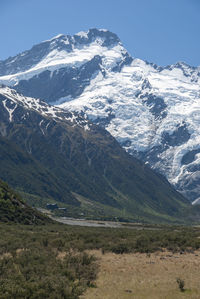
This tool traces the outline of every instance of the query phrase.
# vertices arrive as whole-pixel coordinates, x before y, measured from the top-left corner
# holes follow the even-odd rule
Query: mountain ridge
[[[12,85],[17,90],[27,96],[37,97],[71,111],[76,111],[85,115],[93,122],[109,131],[129,153],[149,164],[152,168],[162,174],[181,192],[192,202],[199,198],[200,190],[198,183],[200,178],[199,143],[199,129],[200,67],[192,67],[181,61],[171,66],[161,67],[141,60],[137,58],[132,58],[117,37],[108,38],[108,44],[104,44],[104,39],[99,38],[99,34],[113,37],[111,32],[92,29],[90,32],[93,39],[88,39],[88,33],[81,33],[76,40],[63,45],[71,49],[64,51],[60,44],[60,40],[67,38],[62,35],[58,37],[55,45],[56,52],[49,52],[37,67],[42,72],[35,74],[33,69],[29,68],[29,77],[24,72],[6,76],[0,76],[0,82]],[[10,67],[16,63],[11,61]],[[37,47],[44,47],[42,43]],[[53,37],[49,42],[55,41]]]
[[[46,202],[56,202],[63,206],[78,211],[79,215],[83,210],[86,215],[88,210],[99,217],[126,217],[134,221],[143,220],[147,221],[151,219],[169,222],[183,221],[182,210],[190,206],[187,200],[175,191],[164,178],[156,174],[147,166],[124,151],[113,137],[105,130],[91,123],[78,114],[76,119],[65,119],[66,115],[74,114],[48,105],[37,100],[27,98],[6,87],[1,87],[0,92],[0,127],[1,136],[0,140],[1,170],[1,177],[22,191],[28,193],[42,197],[46,197]],[[26,104],[32,103],[33,108]],[[10,153],[7,158],[5,152]],[[54,113],[48,114],[53,109]],[[13,156],[18,152],[18,157]],[[34,178],[35,174],[39,181]],[[18,174],[17,178],[14,169]],[[61,120],[58,116],[62,115]]]

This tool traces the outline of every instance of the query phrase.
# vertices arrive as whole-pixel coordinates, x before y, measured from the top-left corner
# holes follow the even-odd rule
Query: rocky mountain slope
[[[183,221],[182,212],[189,204],[186,199],[176,192],[164,178],[156,174],[147,166],[127,153],[107,131],[91,123],[82,116],[49,105],[41,101],[26,97],[3,85],[0,89],[0,156],[1,178],[5,180],[20,191],[43,198],[44,203],[55,202],[77,215],[83,214],[100,218],[105,217],[115,217],[140,221],[178,221]]]
[[[182,62],[166,67],[162,67],[137,59],[133,59],[128,53],[116,35],[106,30],[91,29],[87,32],[81,32],[73,36],[61,35],[37,45],[30,50],[8,59],[0,62],[0,82],[12,86],[17,90],[28,96],[39,97],[47,102],[56,104],[68,110],[82,112],[87,115],[89,119],[107,129],[121,144],[127,151],[147,163],[155,170],[162,174],[174,185],[176,189],[184,194],[189,200],[198,202],[200,195],[200,125],[200,67],[192,67]]]

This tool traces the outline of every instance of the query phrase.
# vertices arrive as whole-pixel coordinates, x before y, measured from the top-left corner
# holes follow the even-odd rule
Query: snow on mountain
[[[121,72],[111,72],[107,71],[107,76],[104,76],[99,72],[80,96],[71,101],[67,101],[59,106],[66,108],[72,111],[84,111],[90,119],[102,125],[124,146],[126,150],[147,162],[156,170],[165,175],[170,182],[180,191],[192,200],[199,196],[200,188],[198,184],[200,177],[200,93],[198,69],[191,73],[189,66],[186,70],[190,75],[185,75],[182,69],[176,65],[170,69],[159,70],[145,62],[135,58],[130,65],[124,66]]]
[[[42,99],[68,110],[80,112],[87,115],[89,119],[107,129],[121,144],[128,152],[148,163],[152,168],[161,173],[180,191],[192,201],[200,197],[200,67],[192,67],[182,62],[166,67],[162,67],[137,59],[133,59],[126,50],[116,35],[106,30],[91,29],[87,32],[81,32],[73,36],[60,35],[52,39],[35,46],[30,50],[16,56],[0,62],[0,83],[9,85],[25,95]]]
[[[27,115],[31,111],[35,111],[39,113],[39,114],[57,122],[60,121],[64,121],[69,123],[73,126],[80,126],[86,130],[90,130],[91,123],[86,119],[83,114],[81,115],[76,112],[70,112],[57,107],[52,106],[44,102],[39,99],[29,98],[31,97],[26,97],[19,93],[15,90],[3,85],[0,85],[0,101],[5,109],[9,115],[9,121],[11,122],[16,121],[12,118],[17,115],[17,111],[20,107],[25,108],[26,114],[20,115],[21,119],[26,119]]]
[[[102,217],[125,219],[136,221],[161,221],[171,223],[185,223],[184,210],[190,209],[188,201],[171,187],[169,183],[162,177],[153,172],[148,166],[126,153],[115,139],[105,130],[95,125],[76,113],[71,113],[34,99],[22,96],[10,88],[1,86],[0,91],[0,154],[1,178],[27,194],[38,196],[49,202],[53,200],[67,207],[69,215],[75,211],[76,215],[87,215],[102,219]]]
[[[11,68],[8,73],[4,70],[5,75],[1,76],[1,83],[11,86],[16,85],[21,80],[27,80],[47,70],[51,72],[51,75],[55,71],[63,67],[80,67],[86,62],[92,59],[97,55],[102,56],[103,67],[111,69],[115,66],[117,61],[121,61],[122,55],[126,53],[117,36],[105,30],[99,30],[93,29],[86,32],[81,32],[71,37],[72,36],[59,35],[48,41],[44,42],[40,45],[48,48],[40,58],[37,57],[33,59],[33,63],[28,69],[20,66]],[[20,62],[23,66],[23,60],[26,61],[27,51],[10,60],[5,61],[4,66],[1,61],[0,67],[6,70],[8,65],[14,65]],[[35,47],[30,51],[35,52]],[[112,47],[109,46],[113,43]]]

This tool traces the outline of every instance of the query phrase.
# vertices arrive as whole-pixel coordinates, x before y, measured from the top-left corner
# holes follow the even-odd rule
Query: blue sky
[[[137,57],[161,65],[166,65],[174,63],[178,61],[184,61],[189,64],[195,66],[200,65],[200,0],[91,0],[0,0],[0,22],[1,34],[0,61],[30,48],[35,44],[52,37],[60,33],[71,35],[83,30],[87,30],[90,28],[105,28],[117,34],[126,48],[133,57]]]

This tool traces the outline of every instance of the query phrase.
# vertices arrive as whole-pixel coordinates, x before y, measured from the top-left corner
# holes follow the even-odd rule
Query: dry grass
[[[66,258],[67,253],[65,252],[58,252],[57,257],[57,259],[64,260],[65,256]]]
[[[150,255],[138,253],[134,254],[129,254],[117,255],[113,253],[107,253],[103,255],[100,251],[89,251],[99,258],[100,266],[100,270],[96,284],[96,288],[88,289],[82,298],[83,299],[120,299],[133,298],[138,299],[142,298],[149,299],[177,299],[181,298],[198,299],[200,298],[200,283],[199,279],[200,275],[200,252],[179,254],[180,253],[173,254],[169,252],[158,252]],[[180,291],[176,279],[180,278],[185,281],[185,292]]]
[[[3,253],[5,254],[0,255],[0,259],[8,258],[12,258],[12,257],[11,253],[7,252]]]

